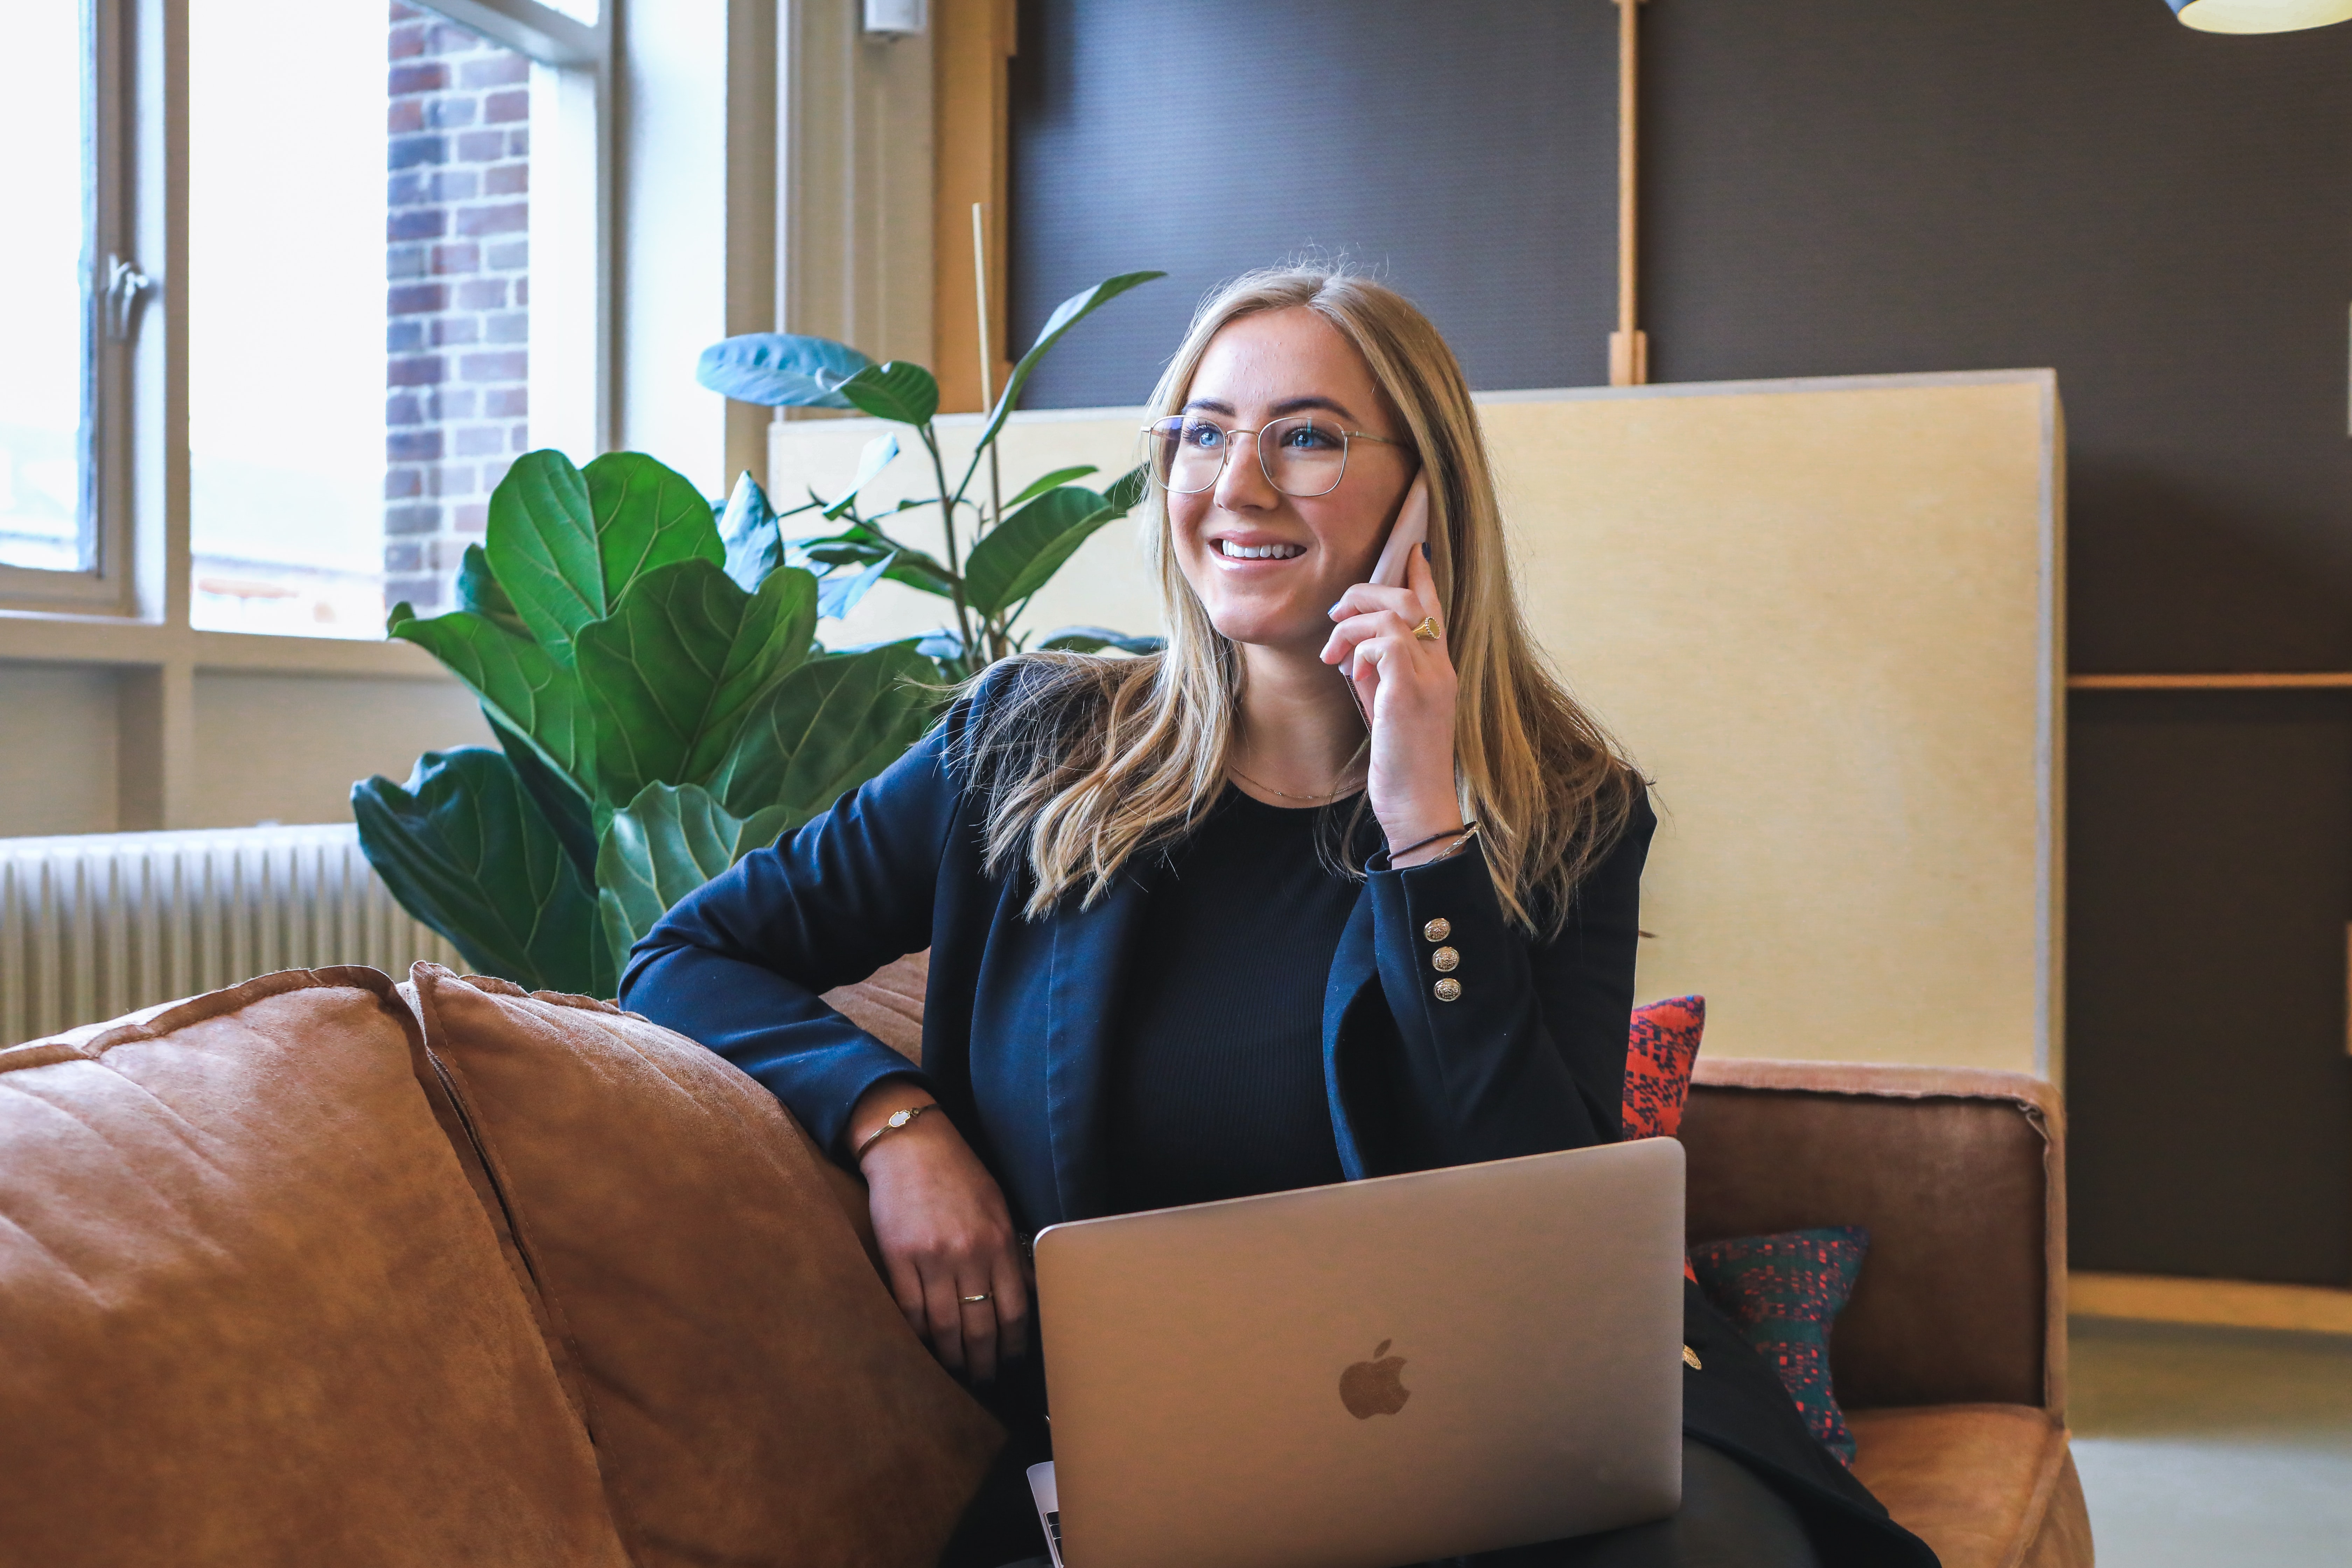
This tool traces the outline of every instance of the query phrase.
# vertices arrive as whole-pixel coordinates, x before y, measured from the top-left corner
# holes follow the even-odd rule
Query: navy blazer
[[[958,775],[955,745],[982,689],[883,773],[772,847],[754,853],[683,900],[634,949],[622,983],[624,1003],[708,1045],[770,1089],[836,1157],[852,1106],[880,1079],[919,1077],[999,1178],[1022,1232],[1105,1212],[1101,1106],[1125,979],[1160,858],[1140,856],[1089,909],[1069,896],[1041,921],[1024,917],[1027,873],[992,879],[983,870],[983,804]],[[1642,868],[1655,819],[1643,801],[1620,840],[1581,888],[1562,932],[1537,941],[1511,926],[1476,848],[1430,864],[1369,876],[1334,956],[1326,986],[1321,1047],[1340,1165],[1349,1178],[1583,1146],[1617,1138]],[[824,1004],[819,994],[923,947],[930,950],[921,1071]],[[1433,971],[1425,927],[1442,919],[1460,963],[1448,977]],[[1458,1000],[1440,1000],[1437,981],[1458,982]]]
[[[1068,896],[1042,920],[1026,919],[1027,872],[992,879],[983,870],[984,803],[960,773],[957,744],[976,710],[1004,689],[992,679],[889,769],[771,848],[754,853],[681,901],[634,948],[622,982],[623,1004],[708,1045],[770,1089],[837,1159],[852,1107],[877,1081],[911,1076],[928,1086],[1002,1185],[1021,1234],[1106,1212],[1103,1098],[1124,984],[1160,859],[1141,856],[1091,908]],[[1332,961],[1325,990],[1322,1048],[1329,1110],[1342,1168],[1349,1179],[1591,1145],[1618,1138],[1643,868],[1656,819],[1643,798],[1621,838],[1580,887],[1562,931],[1538,938],[1510,925],[1477,851],[1368,877]],[[1935,1563],[1811,1436],[1773,1373],[1696,1290],[1686,1286],[1685,1337],[1707,1369],[1685,1379],[1685,1430],[1748,1461],[1800,1507],[1829,1563]],[[929,946],[921,1069],[831,1009],[819,994]],[[1426,927],[1441,919],[1461,962],[1448,977],[1433,970]],[[1459,982],[1458,1000],[1438,998],[1440,978]]]

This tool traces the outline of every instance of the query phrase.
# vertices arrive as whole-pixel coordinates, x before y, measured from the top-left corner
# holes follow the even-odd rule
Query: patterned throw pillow
[[[1848,1226],[1808,1229],[1702,1244],[1688,1250],[1703,1291],[1775,1370],[1815,1436],[1847,1467],[1853,1464],[1856,1445],[1834,1396],[1829,1362],[1830,1327],[1851,1296],[1870,1240],[1866,1228]]]
[[[1632,1014],[1621,1114],[1622,1135],[1625,1140],[1676,1135],[1704,1027],[1706,1006],[1703,996],[1690,995],[1663,1000],[1634,1009]]]
[[[1621,1135],[1625,1140],[1676,1136],[1704,1026],[1706,1003],[1702,996],[1689,995],[1659,1001],[1633,1010],[1621,1107]],[[1685,1277],[1696,1282],[1696,1277],[1686,1258]]]

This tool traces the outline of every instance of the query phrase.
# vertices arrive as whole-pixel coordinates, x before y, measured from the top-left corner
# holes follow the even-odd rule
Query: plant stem
[[[981,404],[983,410],[989,409],[993,403],[992,363],[986,238],[986,203],[974,203],[971,209]],[[989,461],[991,505],[985,524],[992,529],[1002,521],[1001,481],[997,444],[993,438],[985,443]],[[1000,646],[994,657],[1003,657]]]
[[[950,575],[953,600],[967,667],[977,652],[964,588],[954,518],[955,501],[948,494],[942,460],[932,426],[927,422],[919,427],[919,434],[931,460],[938,487],[949,571]]]

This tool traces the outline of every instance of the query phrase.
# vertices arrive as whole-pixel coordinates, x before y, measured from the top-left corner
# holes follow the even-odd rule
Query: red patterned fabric
[[[1676,1135],[1704,1027],[1705,998],[1696,994],[1662,1000],[1633,1010],[1621,1108],[1621,1130],[1623,1140]],[[1697,1277],[1686,1258],[1685,1276],[1695,1282]]]
[[[1815,1437],[1844,1464],[1852,1466],[1856,1446],[1833,1394],[1829,1358],[1829,1338],[1832,1322],[1850,1298],[1869,1244],[1869,1232],[1860,1226],[1814,1228],[1703,1244],[1689,1250],[1703,1291],[1733,1322],[1780,1377]]]
[[[1659,1001],[1633,1010],[1621,1112],[1622,1135],[1625,1140],[1676,1135],[1705,1024],[1705,997],[1689,995]]]

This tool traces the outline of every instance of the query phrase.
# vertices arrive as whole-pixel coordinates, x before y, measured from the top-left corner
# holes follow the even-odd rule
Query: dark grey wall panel
[[[2072,652],[2078,669],[2352,668],[2352,441],[2347,438],[2347,310],[2352,299],[2352,26],[2267,37],[2218,37],[2180,27],[2158,0],[1657,0],[1647,9],[1646,316],[1657,378],[1686,380],[2054,365],[2069,418]]]
[[[1029,386],[1029,407],[1132,404],[1145,397],[1203,293],[1221,280],[1313,247],[1381,274],[1424,306],[1453,342],[1475,384],[1496,388],[1602,381],[1614,303],[1615,8],[1602,0],[1360,0],[1344,5],[1260,0],[1024,0],[1013,81],[1010,312],[1014,343],[1026,345],[1055,302],[1106,275],[1150,267],[1171,276],[1122,300],[1062,345]]]
[[[2352,1279],[2352,1058],[2346,1056],[2346,910],[2352,885],[2352,694],[2084,692],[2072,699],[2069,849],[2070,911],[2067,1016],[2072,1231],[2077,1268],[2340,1284]]]

